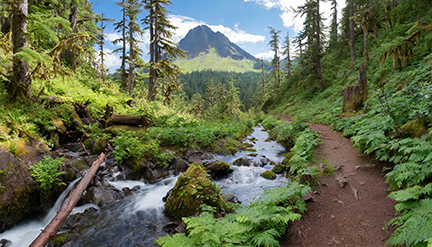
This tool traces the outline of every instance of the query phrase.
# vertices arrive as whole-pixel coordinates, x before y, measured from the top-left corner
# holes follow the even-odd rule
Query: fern
[[[166,236],[157,240],[157,243],[164,247],[171,246],[243,246],[278,246],[278,239],[285,231],[289,223],[300,218],[301,214],[293,213],[296,209],[301,211],[305,209],[305,202],[300,198],[310,191],[310,187],[296,183],[286,183],[286,186],[268,190],[258,199],[242,209],[233,214],[229,214],[223,218],[216,219],[211,211],[205,211],[198,217],[191,217],[182,219],[187,225],[188,235],[181,234],[180,236]]]
[[[425,241],[430,242],[432,235],[432,199],[425,199],[418,202],[413,203],[408,206],[403,215],[392,220],[388,223],[399,227],[391,236],[387,242],[387,244],[394,246],[398,246],[404,244],[407,246],[414,246]]]

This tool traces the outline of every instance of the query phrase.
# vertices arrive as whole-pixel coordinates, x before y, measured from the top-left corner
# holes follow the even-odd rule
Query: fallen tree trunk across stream
[[[80,182],[77,187],[73,190],[69,197],[65,200],[61,208],[56,215],[35,240],[31,243],[30,247],[43,247],[47,245],[51,237],[52,237],[58,232],[60,228],[64,223],[71,212],[81,197],[81,196],[88,185],[93,178],[101,164],[102,164],[105,157],[105,153],[101,153],[99,157],[95,160],[85,176]]]

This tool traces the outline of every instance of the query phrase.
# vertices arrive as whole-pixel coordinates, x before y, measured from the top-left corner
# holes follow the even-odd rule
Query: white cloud
[[[105,66],[109,68],[114,67],[119,67],[121,64],[120,54],[113,53],[112,50],[108,49],[106,49]]]
[[[111,42],[122,37],[120,35],[119,33],[106,33],[105,36],[105,40],[109,42]],[[120,46],[121,46],[121,43],[118,43],[115,45]]]
[[[256,35],[247,33],[239,28],[238,22],[234,27],[234,29],[229,28],[222,25],[208,25],[215,33],[216,32],[220,32],[227,36],[230,41],[237,44],[246,43],[251,43],[264,42],[265,37],[260,35]],[[178,42],[185,37],[188,31],[200,25],[207,25],[206,23],[202,21],[196,20],[190,17],[183,16],[179,15],[169,15],[168,18],[172,24],[179,28],[173,31],[174,35],[173,38],[174,42]]]
[[[272,60],[274,56],[274,53],[271,49],[270,51],[261,53],[259,53],[255,55],[254,56],[259,59],[263,58],[265,60]]]
[[[295,14],[292,9],[296,9],[306,3],[306,0],[243,0],[246,2],[255,2],[255,3],[263,6],[267,9],[277,8],[283,12],[279,15],[283,22],[284,27],[291,28],[296,32],[300,31],[303,25],[304,17],[296,16],[296,12]],[[320,11],[325,19],[324,24],[329,27],[331,20],[331,2],[320,1]],[[338,6],[337,8],[338,12],[339,21],[342,15],[342,10],[345,6],[345,0],[337,0]]]

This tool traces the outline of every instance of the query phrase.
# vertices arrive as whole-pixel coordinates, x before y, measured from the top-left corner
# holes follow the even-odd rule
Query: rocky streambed
[[[180,222],[164,214],[165,203],[163,199],[174,186],[180,173],[184,172],[193,163],[202,162],[207,170],[208,174],[222,189],[222,193],[229,194],[228,199],[241,202],[247,204],[262,193],[266,189],[282,185],[281,181],[288,181],[283,173],[283,169],[275,170],[275,165],[280,164],[284,158],[285,148],[274,141],[268,141],[269,135],[260,127],[255,127],[253,132],[246,141],[252,144],[250,149],[230,156],[213,155],[197,150],[190,151],[183,157],[178,159],[167,169],[162,170],[147,168],[139,180],[130,180],[130,172],[115,164],[112,158],[107,159],[84,194],[75,211],[68,219],[57,236],[49,243],[54,246],[157,246],[154,242],[157,238],[176,231],[185,231]],[[69,185],[68,189],[62,194],[47,216],[29,222],[23,223],[1,234],[0,239],[3,239],[4,246],[27,246],[37,235],[53,216],[64,198],[73,186]],[[68,156],[75,161],[74,167],[81,167],[82,174],[89,165],[85,158],[76,156],[76,152],[64,151],[63,156]],[[271,169],[280,174],[265,178],[262,174]],[[229,166],[220,165],[224,163]]]

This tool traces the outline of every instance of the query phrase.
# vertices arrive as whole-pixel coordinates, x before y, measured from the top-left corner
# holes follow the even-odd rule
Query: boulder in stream
[[[286,166],[282,164],[278,164],[274,166],[271,171],[275,173],[276,174],[281,174],[285,171],[286,167]]]
[[[0,152],[0,232],[7,230],[21,220],[39,210],[40,209],[39,192],[39,186],[35,180],[31,176],[26,165],[19,161],[8,152]]]
[[[179,176],[177,181],[172,191],[165,204],[165,213],[177,219],[184,217],[196,215],[200,213],[200,206],[204,204],[215,207],[219,210],[227,210],[227,205],[221,196],[220,191],[207,177],[207,172],[201,163],[195,163],[190,166],[186,172]]]
[[[253,159],[248,157],[243,157],[236,159],[232,164],[232,165],[237,166],[251,166],[249,165],[253,164]]]
[[[266,171],[261,174],[261,178],[262,177],[266,179],[272,180],[276,179],[277,175],[273,172],[269,170]]]
[[[208,172],[212,178],[220,178],[225,176],[233,172],[233,170],[231,169],[229,164],[223,161],[217,161],[219,160],[215,161],[209,162],[204,162],[203,164],[206,168]]]

